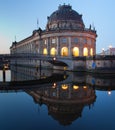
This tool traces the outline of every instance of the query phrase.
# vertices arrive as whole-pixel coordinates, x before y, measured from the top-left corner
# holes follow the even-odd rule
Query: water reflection
[[[47,107],[48,111],[48,115],[49,115],[54,119],[58,121],[61,125],[69,125],[78,118],[82,116],[82,112],[85,106],[89,106],[89,110],[94,102],[95,102],[96,98],[95,92],[94,88],[88,86],[87,87],[85,82],[86,78],[86,74],[84,73],[76,73],[59,71],[49,70],[41,70],[40,74],[37,68],[37,71],[36,68],[29,68],[29,69],[20,67],[16,67],[16,72],[14,68],[13,68],[11,77],[12,81],[21,80],[19,81],[26,80],[37,80],[44,79],[41,81],[45,82],[48,80],[49,82],[45,85],[41,87],[37,88],[25,89],[24,91],[33,97],[35,103],[36,103],[41,106],[43,104],[45,104]]]
[[[36,84],[40,84],[39,86],[43,86],[41,87],[45,86],[41,84],[46,84],[44,85],[47,86],[47,83],[50,84],[55,88],[56,86],[56,84],[64,84],[62,85],[63,89],[69,88],[67,87],[69,86],[65,84],[76,84],[74,85],[73,85],[75,89],[77,89],[79,85],[84,86],[92,87],[94,89],[99,90],[110,91],[115,89],[115,85],[114,78],[115,80],[115,75],[110,75],[106,74],[100,75],[92,75],[91,73],[75,72],[71,72],[67,71],[67,72],[57,70],[44,69],[40,70],[37,68],[26,67],[18,66],[11,66],[11,80],[12,84],[13,82],[18,85],[18,82],[20,86],[22,85],[26,86],[26,85],[31,87],[31,88],[35,86]],[[7,72],[7,77],[10,77],[10,73]],[[3,76],[0,77],[4,77],[4,74]],[[53,84],[55,85],[53,86],[52,84]]]
[[[95,91],[94,89],[86,86],[81,85],[79,86],[76,84],[66,84],[56,85],[55,82],[53,86],[51,86],[43,87],[39,89],[35,90],[27,90],[26,92],[33,97],[34,101],[40,105],[44,104],[47,105],[48,111],[48,115],[52,116],[52,118],[56,120],[62,125],[70,125],[73,121],[82,116],[83,107],[88,106],[90,109],[93,103],[94,103],[96,98]]]
[[[73,72],[67,72],[51,70],[44,69],[46,70],[41,70],[34,68],[30,68],[18,66],[11,66],[11,82],[1,83],[2,88],[0,86],[1,91],[6,89],[7,91],[11,89],[17,92],[21,90],[25,92],[33,98],[35,104],[39,104],[37,105],[42,107],[44,105],[48,106],[47,107],[48,112],[47,114],[62,125],[69,125],[76,120],[77,120],[82,116],[84,108],[87,107],[91,110],[93,108],[97,98],[96,91],[96,90],[103,91],[107,91],[109,95],[114,89],[115,91],[115,81],[114,83],[115,76],[113,75],[95,75],[83,73]]]

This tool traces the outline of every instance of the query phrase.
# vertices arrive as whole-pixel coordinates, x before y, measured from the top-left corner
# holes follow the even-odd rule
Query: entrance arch
[[[73,56],[77,57],[78,55],[79,57],[79,48],[78,47],[74,47],[73,50]]]
[[[86,46],[83,50],[83,56],[88,56],[88,50]]]
[[[67,47],[63,47],[61,50],[61,56],[68,56],[68,48]]]

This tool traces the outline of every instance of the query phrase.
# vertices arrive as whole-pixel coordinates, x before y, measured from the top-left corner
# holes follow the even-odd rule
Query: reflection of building
[[[14,42],[11,47],[10,50],[11,50],[11,54],[22,53],[26,53],[41,54],[45,56],[59,56],[64,58],[64,57],[68,58],[74,56],[72,57],[85,56],[92,56],[96,54],[96,36],[97,38],[96,32],[94,27],[92,28],[90,24],[89,28],[85,28],[85,27],[84,23],[82,19],[82,15],[81,15],[74,10],[72,8],[70,5],[60,5],[58,9],[59,10],[54,11],[49,17],[47,17],[48,20],[45,31],[40,28],[38,30],[34,30],[32,35],[19,42]],[[73,66],[73,68],[74,70],[74,66],[85,66],[85,60],[81,61],[80,60],[72,61],[72,58],[70,62],[73,62],[73,65],[72,64],[69,66]],[[28,61],[30,62],[20,60],[18,63],[19,64],[39,64],[39,61],[34,60]],[[51,67],[52,65],[46,62],[45,61],[42,65]],[[79,63],[74,63],[77,62]]]
[[[101,75],[87,75],[86,77],[86,81],[87,85],[92,86],[90,87],[95,87],[95,89],[97,89],[107,91],[115,90],[115,84],[114,79],[115,81],[115,75],[108,75],[110,74],[104,75],[105,74]]]
[[[11,68],[11,80],[13,81],[17,81],[32,80],[37,80],[43,78],[49,77],[53,75],[53,72],[50,70],[48,70],[44,69],[46,70],[41,70],[41,71],[37,68],[28,67],[18,66],[12,66],[12,64],[10,70]]]
[[[88,105],[90,109],[90,105],[94,102],[96,98],[95,91],[93,88],[90,88],[86,86],[79,86],[75,84],[62,84],[59,86],[55,85],[57,84],[55,83],[51,86],[43,87],[39,89],[35,90],[27,90],[26,92],[31,95],[36,103],[42,104],[42,103],[47,105],[48,109],[48,114],[52,116],[55,120],[58,120],[61,125],[70,125],[73,121],[82,116],[82,111],[84,107],[84,106]]]

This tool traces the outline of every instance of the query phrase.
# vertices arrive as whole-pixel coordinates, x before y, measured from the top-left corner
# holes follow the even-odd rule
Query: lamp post
[[[102,48],[102,55],[105,55],[105,50],[106,49]]]
[[[112,55],[112,50],[111,52],[112,46],[113,45],[109,45],[109,55]]]

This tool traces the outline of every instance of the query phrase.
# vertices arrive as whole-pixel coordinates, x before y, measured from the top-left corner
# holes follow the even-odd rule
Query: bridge
[[[47,87],[56,88],[57,86],[60,87],[63,85],[68,85],[72,87],[75,85],[76,86],[83,86],[92,87],[94,89],[104,91],[108,91],[115,90],[115,85],[114,78],[115,80],[115,75],[93,75],[88,73],[78,72],[75,73],[67,71],[68,72],[58,73],[53,73],[53,75],[49,77],[45,78],[41,78],[36,80],[32,80],[18,81],[12,81],[8,82],[6,81],[0,82],[0,93],[5,92],[3,93],[13,92],[17,92],[29,90],[35,90],[43,88],[46,89]]]
[[[4,92],[2,91],[6,92],[13,91],[19,92],[18,91],[28,90],[29,88],[29,90],[33,89],[37,89],[42,87],[53,86],[54,82],[55,83],[59,85],[66,82],[71,82],[66,80],[65,79],[63,74],[53,74],[53,75],[44,79],[45,78],[36,80],[19,81],[8,81],[0,82],[0,92]]]
[[[82,56],[83,57],[79,57],[69,56],[70,57],[61,56],[53,55],[55,56],[49,55],[45,55],[30,53],[18,53],[14,54],[0,54],[0,59],[1,63],[0,64],[2,64],[3,66],[4,61],[7,65],[7,63],[10,64],[10,62],[12,59],[18,61],[19,59],[24,60],[32,60],[30,59],[34,60],[33,59],[35,60],[46,61],[54,65],[58,66],[62,66],[66,67],[66,66],[70,69],[68,70],[73,70],[74,62],[75,61],[81,61],[79,60],[85,61],[86,59],[86,57]]]
[[[54,66],[63,66],[63,69],[65,66],[67,70],[74,71],[72,70],[77,71],[89,71],[97,73],[101,72],[103,73],[107,72],[105,73],[115,73],[115,55],[97,55],[89,57],[81,56],[76,57],[72,56],[66,56],[52,55],[54,56],[50,55],[45,55],[34,53],[18,53],[14,54],[1,54],[0,57],[0,61],[1,61],[0,63],[1,67],[4,63],[5,62],[9,64],[11,63],[9,62],[13,60],[16,64],[20,62],[20,60],[25,60],[23,61],[30,60],[39,60],[40,62],[39,66],[40,65],[41,67],[41,62],[44,61],[46,61],[50,63]],[[95,62],[95,64],[96,68],[92,67],[93,62]],[[101,62],[97,64],[96,62]],[[104,68],[104,72],[103,70]],[[101,70],[103,71],[100,71]]]

